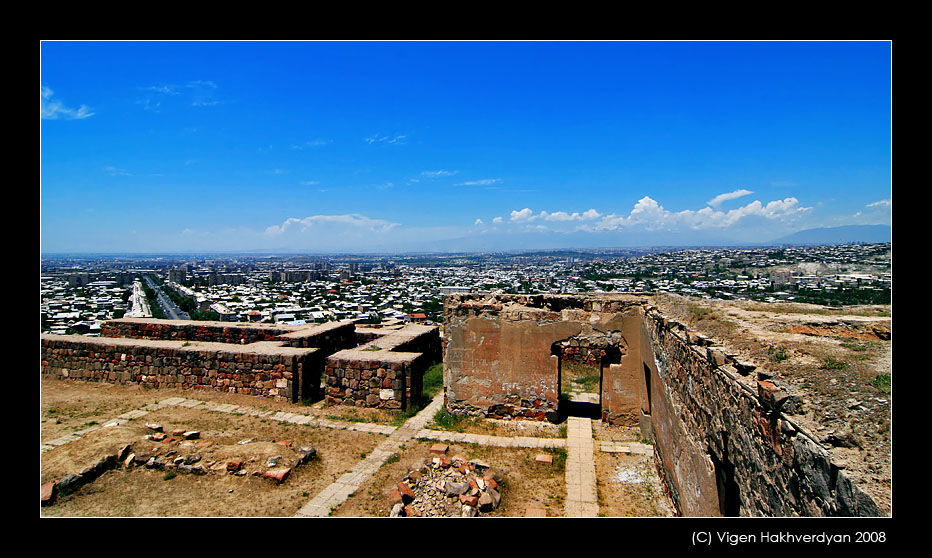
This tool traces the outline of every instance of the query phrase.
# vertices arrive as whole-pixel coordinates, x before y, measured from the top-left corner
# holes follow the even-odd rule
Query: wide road
[[[191,320],[190,316],[175,305],[163,292],[158,285],[154,283],[150,276],[145,277],[149,287],[155,291],[160,306],[165,314],[166,318],[176,320]]]

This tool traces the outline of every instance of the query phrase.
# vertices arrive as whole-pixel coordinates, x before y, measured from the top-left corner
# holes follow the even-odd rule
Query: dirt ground
[[[502,497],[500,506],[492,512],[482,515],[492,517],[524,517],[528,507],[548,509],[548,516],[562,516],[566,493],[565,482],[565,453],[560,450],[535,450],[529,449],[485,447],[472,444],[450,444],[446,456],[460,455],[467,459],[481,460],[491,465],[490,472],[499,474],[504,481],[498,486]],[[388,517],[390,513],[389,494],[413,467],[419,459],[431,460],[430,448],[434,441],[413,440],[407,444],[397,460],[392,459],[352,497],[332,514],[338,517]],[[554,456],[552,464],[537,463],[534,458],[540,453],[549,453]]]
[[[384,439],[382,435],[282,423],[261,418],[168,406],[122,425],[98,429],[77,440],[40,454],[40,482],[54,481],[75,473],[130,443],[133,453],[155,455],[166,461],[196,452],[209,473],[201,475],[179,473],[172,476],[169,469],[149,469],[141,465],[114,468],[71,494],[58,498],[54,505],[40,508],[43,516],[144,517],[234,516],[269,517],[294,515],[311,497],[353,467],[361,457]],[[40,438],[42,442],[87,428],[90,423],[101,424],[125,412],[174,396],[309,413],[308,406],[269,403],[255,398],[208,392],[185,392],[169,390],[145,390],[135,386],[120,386],[63,380],[42,379]],[[297,448],[309,446],[317,450],[317,456],[293,470],[283,483],[250,474],[270,469],[265,460],[281,456],[285,462],[295,457]],[[154,432],[145,425],[159,423],[164,434],[179,429],[199,431],[198,441],[175,444],[145,440]],[[225,464],[232,459],[242,461],[246,476],[227,474]],[[254,440],[247,444],[237,444],[248,439]],[[210,469],[212,463],[221,470]]]
[[[655,298],[656,305],[667,314],[720,343],[744,361],[755,365],[759,368],[742,380],[752,386],[761,371],[773,376],[771,381],[801,398],[802,407],[788,414],[791,420],[812,434],[833,455],[833,462],[843,467],[861,488],[871,496],[884,513],[891,514],[891,470],[892,346],[890,306],[823,307],[814,305],[783,303],[767,304],[736,301],[706,300],[667,295]]]
[[[128,445],[138,455],[156,456],[166,462],[197,452],[208,474],[170,474],[170,469],[149,469],[142,465],[115,467],[75,492],[58,498],[54,505],[40,508],[44,517],[291,517],[311,498],[352,467],[385,438],[381,435],[281,423],[260,418],[172,406],[157,410],[119,426],[100,428],[84,434],[81,439],[40,454],[40,482],[59,480]],[[138,386],[124,386],[45,378],[41,380],[40,419],[40,443],[97,426],[124,413],[173,397],[236,404],[263,410],[277,410],[353,420],[392,422],[390,413],[369,413],[362,409],[295,405],[218,392],[144,389]],[[447,454],[485,461],[502,477],[502,505],[489,515],[495,517],[523,517],[528,508],[545,508],[550,516],[562,516],[565,496],[565,450],[486,447],[470,444],[452,444]],[[601,515],[610,517],[669,515],[653,498],[658,490],[642,480],[619,477],[619,468],[639,461],[636,457],[597,453],[599,484]],[[419,458],[430,458],[431,440],[412,440],[365,485],[332,514],[341,517],[387,517],[391,508],[386,497]],[[463,420],[454,430],[501,436],[565,437],[565,426],[537,422]],[[310,445],[317,450],[318,456],[292,471],[282,484],[250,473],[265,470],[268,457],[291,458],[297,448]],[[146,440],[156,423],[169,438],[173,430],[199,431],[198,440],[173,444]],[[637,430],[598,426],[597,440],[637,441]],[[227,474],[224,464],[234,459],[242,461],[246,476]],[[540,453],[551,453],[553,464],[541,464],[534,460]],[[427,427],[443,429],[431,421]],[[289,447],[274,442],[290,442]]]

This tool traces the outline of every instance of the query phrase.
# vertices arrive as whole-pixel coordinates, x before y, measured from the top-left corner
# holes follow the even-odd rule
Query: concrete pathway
[[[327,517],[364,483],[394,454],[401,451],[399,446],[409,440],[417,437],[418,433],[440,408],[443,402],[443,392],[440,392],[429,405],[388,436],[388,439],[379,444],[374,451],[356,465],[350,472],[346,473],[318,494],[295,514],[296,517]]]
[[[591,419],[576,417],[567,417],[567,457],[565,474],[567,493],[564,516],[569,517],[594,517],[598,516],[599,509],[597,496],[595,463],[593,455],[594,447]]]

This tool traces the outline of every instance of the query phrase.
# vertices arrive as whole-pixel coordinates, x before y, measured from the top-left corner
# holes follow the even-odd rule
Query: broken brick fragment
[[[459,497],[461,504],[475,507],[478,503],[478,497],[465,494],[461,494]]]
[[[279,469],[274,469],[266,471],[261,476],[274,480],[279,483],[283,482],[289,476],[291,469],[289,468],[283,468]]]
[[[415,494],[411,488],[407,484],[403,482],[399,482],[397,486],[400,493],[402,495],[403,501],[408,502],[415,500]]]

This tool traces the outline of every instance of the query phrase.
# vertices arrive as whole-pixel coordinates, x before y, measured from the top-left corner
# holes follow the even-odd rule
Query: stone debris
[[[500,506],[501,494],[498,489],[501,479],[483,462],[481,466],[457,454],[451,460],[444,457],[435,457],[429,462],[420,459],[414,464],[416,468],[408,473],[389,494],[388,503],[391,508],[390,517],[474,517],[492,512]]]
[[[54,499],[57,493],[57,486],[55,482],[51,482],[40,485],[40,505],[42,506],[51,505],[54,501]]]

